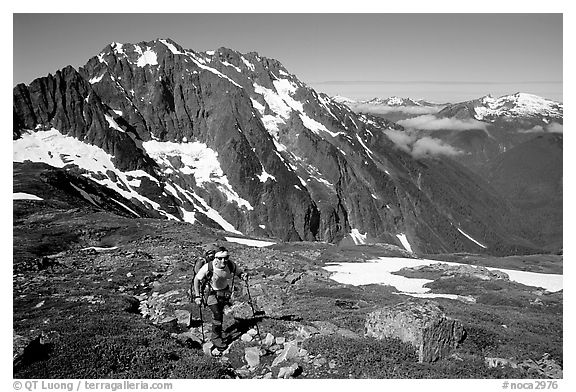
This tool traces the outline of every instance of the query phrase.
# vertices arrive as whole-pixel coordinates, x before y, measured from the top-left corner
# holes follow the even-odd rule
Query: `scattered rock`
[[[241,336],[241,340],[245,342],[251,342],[253,339],[253,337],[247,333],[245,333]]]
[[[186,310],[178,309],[179,310],[175,310],[175,315],[177,319],[177,323],[181,325],[187,326],[189,324],[190,320],[191,313],[190,312]]]
[[[202,348],[204,353],[209,356],[211,355],[213,344],[212,342],[207,342],[203,344]]]
[[[543,358],[537,362],[539,366],[540,372],[544,377],[554,379],[563,379],[563,371],[561,366],[557,364],[554,360],[548,358],[546,353]]]
[[[264,340],[263,345],[267,347],[269,347],[273,345],[275,341],[275,337],[270,333],[267,333],[267,334]]]
[[[285,278],[285,280],[291,284],[294,284],[300,280],[304,274],[305,273],[294,273],[287,275]]]
[[[259,366],[260,362],[260,349],[257,347],[247,347],[245,350],[245,355],[244,357],[249,367],[253,369]]]
[[[343,309],[351,310],[354,309],[360,309],[360,306],[356,302],[348,300],[344,300],[336,299],[335,301],[335,305],[340,308]]]
[[[327,363],[327,359],[323,357],[318,357],[314,359],[313,364],[316,367],[320,367],[326,364]]]
[[[272,368],[283,362],[297,357],[299,352],[299,349],[296,343],[297,342],[289,342],[284,345],[284,348],[278,355],[274,360],[272,364]]]
[[[302,371],[298,363],[295,363],[290,366],[280,368],[278,374],[277,378],[282,378],[287,379],[292,377],[296,375],[298,371]]]
[[[461,322],[446,317],[438,305],[433,301],[417,302],[408,301],[370,313],[367,317],[365,325],[366,335],[380,339],[390,337],[399,339],[414,346],[420,362],[432,362],[447,356],[451,350],[464,340],[466,334]]]
[[[250,378],[251,374],[249,370],[247,369],[236,369],[235,371],[237,375],[241,378]]]
[[[272,352],[276,352],[282,349],[282,347],[281,346],[277,344],[274,344],[270,346],[269,349]]]
[[[278,345],[282,345],[286,342],[286,338],[284,337],[276,337],[275,342]]]
[[[518,368],[518,366],[517,362],[512,359],[496,358],[489,357],[485,357],[484,361],[486,365],[490,368],[507,366],[514,368]]]
[[[47,358],[51,350],[55,340],[59,335],[55,332],[44,332],[31,331],[21,334],[17,334],[13,331],[13,361],[14,365],[22,362],[39,360]]]
[[[167,316],[157,322],[157,325],[163,329],[169,332],[172,332],[177,333],[179,330],[178,323],[178,319],[175,317],[171,316]]]
[[[319,334],[320,334],[320,331],[316,328],[312,326],[304,325],[300,325],[296,331],[292,331],[291,334],[296,340],[302,341],[308,339],[314,335]]]
[[[534,371],[538,373],[542,378],[559,379],[563,379],[563,371],[561,366],[557,364],[554,360],[549,358],[549,354],[545,353],[542,358],[536,361],[529,359],[518,363],[518,367],[526,371]]]
[[[201,336],[200,336],[194,331],[190,331],[186,332],[177,334],[173,334],[173,338],[174,337],[179,341],[191,347],[202,347],[202,341]]]

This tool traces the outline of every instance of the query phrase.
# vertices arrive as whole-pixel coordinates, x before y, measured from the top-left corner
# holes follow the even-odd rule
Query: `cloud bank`
[[[543,127],[539,125],[527,130],[522,130],[518,132],[525,133],[554,133],[563,134],[563,125],[556,122],[554,122],[550,124]]]
[[[444,155],[449,156],[459,155],[461,151],[448,144],[445,143],[441,140],[429,137],[423,137],[415,142],[412,147],[412,156],[416,158],[422,158],[428,156]]]
[[[486,130],[486,124],[482,122],[472,119],[463,120],[450,118],[438,118],[433,115],[424,115],[396,122],[406,128],[432,131],[437,130],[464,130],[477,129]]]
[[[447,156],[454,156],[462,153],[463,152],[446,143],[441,140],[427,136],[419,138],[413,133],[409,131],[385,130],[384,132],[395,145],[398,148],[410,154],[417,159],[442,155]]]

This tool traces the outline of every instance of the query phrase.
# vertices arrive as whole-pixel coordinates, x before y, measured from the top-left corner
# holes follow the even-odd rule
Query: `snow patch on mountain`
[[[276,114],[276,116],[265,114],[264,107],[256,101],[252,100],[254,107],[260,112],[263,123],[271,135],[276,139],[278,138],[279,124],[285,124],[285,120],[289,118],[292,112],[297,112],[304,126],[311,131],[317,134],[326,133],[334,137],[342,132],[332,132],[324,125],[310,117],[304,110],[303,103],[294,99],[292,95],[297,91],[298,87],[295,83],[287,79],[275,79],[273,83],[276,91],[264,87],[256,83],[253,84],[255,93],[262,96],[271,110]]]
[[[408,241],[407,237],[404,233],[400,233],[395,236],[400,240],[400,241],[403,246],[407,251],[412,253],[413,252],[410,244]]]
[[[260,181],[260,182],[264,183],[269,179],[276,181],[276,180],[275,176],[271,175],[268,173],[263,169],[262,173],[261,174],[257,176]]]
[[[253,86],[256,94],[262,95],[267,104],[272,111],[284,119],[288,119],[292,108],[276,93],[272,90],[264,87],[254,82]],[[261,112],[262,116],[265,113]]]
[[[84,143],[75,138],[61,134],[57,129],[53,129],[46,131],[27,132],[23,133],[21,138],[13,141],[13,162],[33,161],[46,163],[54,167],[63,168],[69,165],[74,165],[98,176],[96,178],[90,174],[82,174],[95,182],[112,189],[127,199],[135,199],[164,215],[169,219],[180,220],[163,210],[159,204],[139,194],[131,183],[131,179],[144,176],[157,182],[155,178],[140,170],[123,172],[116,168],[112,161],[113,157],[98,147]],[[111,180],[107,173],[110,172],[114,173],[116,181]]]
[[[214,68],[204,65],[206,62],[206,60],[199,57],[193,52],[191,51],[187,51],[186,54],[199,68],[206,70],[218,76],[219,77],[227,80],[231,83],[240,88],[242,88],[243,87],[233,80],[228,76],[222,73]]]
[[[254,72],[255,70],[255,66],[250,62],[243,56],[241,54],[240,58],[245,65],[252,71]]]
[[[496,117],[509,116],[514,117],[533,116],[538,115],[552,117],[563,117],[563,104],[531,94],[523,93],[517,93],[513,95],[508,95],[496,98],[489,95],[484,97],[479,100],[479,105],[474,107],[475,115],[474,117],[479,120],[484,120]]]
[[[162,39],[158,40],[165,45],[173,54],[183,54],[185,53],[179,50],[171,43],[166,40]]]
[[[207,202],[201,197],[195,193],[188,190],[185,190],[176,184],[173,185],[194,207],[198,212],[202,213],[222,227],[226,231],[238,234],[243,234],[221,216],[219,212],[209,206]],[[196,216],[195,212],[190,212],[181,207],[181,211],[186,221],[192,224],[196,222]]]
[[[105,74],[104,72],[102,75],[95,77],[91,78],[89,81],[90,84],[94,84],[100,82],[103,78]]]
[[[121,132],[125,132],[116,122],[112,117],[106,114],[105,113],[105,118],[107,121],[110,127],[111,128],[117,130]]]
[[[146,141],[142,145],[147,154],[163,167],[189,175],[194,176],[197,186],[204,186],[205,183],[211,183],[215,184],[220,192],[226,197],[229,202],[233,202],[249,210],[254,210],[249,202],[238,195],[229,182],[220,165],[218,158],[218,153],[203,143],[198,142],[186,143],[182,143],[151,141]],[[183,166],[180,167],[173,165],[172,160],[174,159],[179,160]]]
[[[323,132],[327,133],[333,137],[335,137],[343,133],[341,132],[332,132],[329,130],[322,124],[314,120],[305,114],[303,113],[299,113],[299,115],[305,127],[309,129],[311,131],[319,135],[322,131]]]
[[[228,67],[230,67],[234,69],[239,73],[242,73],[241,69],[238,67],[226,61],[221,61],[222,64]]]
[[[140,56],[135,64],[139,67],[144,67],[147,65],[158,65],[157,56],[156,52],[154,52],[151,48],[147,48],[144,52],[139,46],[135,46],[134,48],[136,52],[140,54]]]
[[[13,195],[13,200],[34,200],[39,201],[43,200],[43,199],[35,195],[27,193],[19,192],[14,192]]]
[[[355,245],[359,245],[366,244],[367,233],[361,234],[359,230],[357,229],[352,229],[350,235],[355,244]]]
[[[229,237],[225,237],[228,242],[233,242],[250,246],[255,247],[265,247],[270,246],[276,244],[275,242],[256,240],[247,238]]]
[[[141,217],[140,215],[128,207],[124,204],[120,202],[113,198],[111,198],[109,199],[116,203],[122,207],[126,210],[133,214],[137,217]]]
[[[467,238],[471,240],[471,241],[475,243],[479,246],[485,249],[487,248],[487,247],[476,240],[459,228],[456,229]]]

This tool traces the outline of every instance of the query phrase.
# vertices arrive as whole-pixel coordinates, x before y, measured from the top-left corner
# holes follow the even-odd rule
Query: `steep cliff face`
[[[375,241],[393,243],[424,252],[473,251],[502,252],[531,245],[516,236],[509,223],[511,212],[483,181],[450,161],[435,156],[417,160],[395,146],[383,131],[402,128],[382,119],[353,113],[350,109],[311,89],[291,74],[277,61],[252,53],[242,54],[224,47],[212,52],[197,52],[183,48],[169,39],[135,44],[112,43],[77,72],[68,67],[54,75],[36,80],[29,86],[19,85],[14,90],[14,114],[15,162],[41,155],[45,162],[60,167],[74,165],[84,169],[87,177],[110,187],[137,204],[169,218],[220,226],[226,230],[293,241],[300,240],[337,242],[350,235],[357,241]],[[99,148],[108,154],[111,164],[102,157],[98,170],[70,156],[63,144],[47,143],[53,129],[80,142]],[[34,154],[29,139],[41,139],[45,150],[52,147],[50,156]],[[68,154],[66,162],[60,157]]]

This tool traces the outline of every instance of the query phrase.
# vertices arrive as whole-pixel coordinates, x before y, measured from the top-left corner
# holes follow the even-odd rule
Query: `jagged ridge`
[[[253,53],[242,54],[224,47],[212,52],[197,52],[183,48],[171,40],[160,39],[135,45],[112,43],[77,72],[70,67],[54,75],[36,80],[29,86],[19,85],[14,89],[15,151],[20,151],[23,139],[52,129],[98,147],[109,155],[114,167],[104,165],[100,171],[87,170],[85,175],[116,190],[142,207],[158,211],[159,215],[192,222],[209,219],[227,230],[288,240],[338,241],[355,230],[369,240],[400,244],[400,238],[405,235],[413,250],[427,252],[468,251],[510,252],[528,249],[530,244],[512,235],[510,212],[479,178],[464,171],[453,162],[439,158],[417,160],[395,147],[382,130],[403,128],[375,117],[355,114],[348,107],[312,90],[287,71],[279,62]],[[459,227],[485,245],[485,250],[461,234]],[[27,148],[19,159],[25,159]]]

